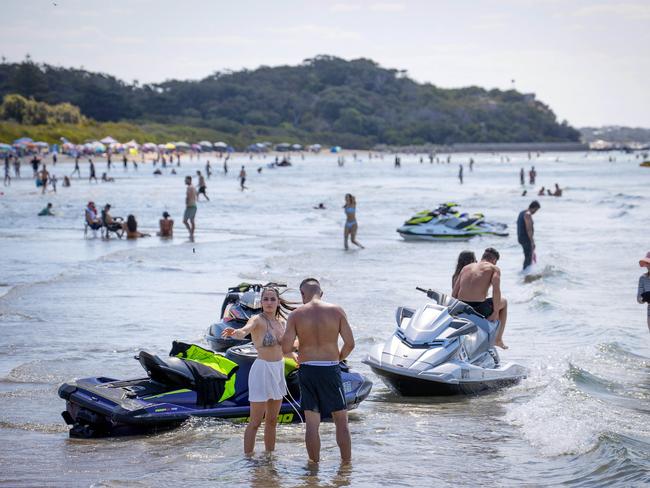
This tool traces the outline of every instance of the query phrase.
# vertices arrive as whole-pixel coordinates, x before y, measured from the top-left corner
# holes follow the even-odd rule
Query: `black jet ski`
[[[220,321],[211,325],[207,331],[205,337],[212,350],[218,352],[222,352],[235,345],[242,345],[250,342],[250,335],[242,340],[229,337],[225,338],[220,337],[223,331],[226,327],[238,329],[244,326],[252,316],[259,314],[262,310],[261,301],[261,294],[263,287],[272,286],[276,288],[286,288],[286,284],[268,283],[264,285],[259,283],[242,283],[234,287],[229,288],[222,304]]]
[[[190,417],[209,417],[239,421],[246,421],[250,413],[248,398],[248,373],[257,353],[252,345],[233,347],[223,356],[198,346],[174,341],[169,357],[163,358],[141,351],[136,358],[147,373],[147,377],[127,380],[104,377],[85,378],[62,384],[57,392],[66,402],[66,410],[61,413],[66,423],[72,426],[69,432],[71,437],[88,438],[151,433],[175,428]],[[301,422],[304,416],[300,406],[300,394],[295,361],[285,358],[285,371],[289,393],[284,398],[278,418],[279,423]],[[341,363],[343,385],[348,409],[355,409],[370,393],[373,384],[357,372],[351,372],[346,363]]]

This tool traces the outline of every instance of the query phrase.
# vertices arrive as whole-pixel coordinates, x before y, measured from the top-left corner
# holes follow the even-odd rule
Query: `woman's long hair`
[[[267,286],[262,288],[261,295],[262,298],[266,291],[270,291],[274,292],[278,301],[278,305],[275,313],[276,318],[281,318],[286,321],[288,315],[291,311],[295,310],[298,304],[294,302],[290,302],[284,299],[278,289],[272,286]]]
[[[474,252],[470,251],[463,251],[459,254],[458,259],[457,266],[452,278],[452,288],[454,287],[457,279],[464,266],[473,263],[477,262]]]
[[[348,194],[345,195],[345,201],[344,208],[349,207],[356,207],[356,199],[353,195],[348,193]]]
[[[129,216],[128,214],[126,225],[129,232],[136,232],[137,230],[137,222],[134,216],[135,215],[130,214]]]

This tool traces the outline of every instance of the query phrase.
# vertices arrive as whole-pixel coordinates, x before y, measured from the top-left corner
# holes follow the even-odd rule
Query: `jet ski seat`
[[[172,386],[186,386],[193,383],[193,375],[185,363],[181,360],[177,358],[168,358],[166,362],[160,358],[145,351],[141,351],[136,357],[151,379],[156,382]]]

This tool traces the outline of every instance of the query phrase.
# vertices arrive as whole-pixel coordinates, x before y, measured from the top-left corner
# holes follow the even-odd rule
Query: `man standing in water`
[[[195,222],[195,217],[197,209],[197,194],[195,189],[192,184],[192,176],[185,176],[185,183],[187,187],[186,194],[186,208],[184,214],[183,222],[188,230],[191,242],[194,240]]]
[[[532,217],[541,207],[538,201],[534,200],[529,205],[528,209],[520,212],[517,221],[517,227],[518,241],[523,248],[524,256],[523,270],[532,264],[535,249],[534,234],[534,226]]]
[[[340,306],[323,302],[321,298],[323,293],[317,279],[307,278],[300,285],[301,296],[304,304],[289,315],[285,333],[282,340],[284,354],[292,352],[296,336],[300,345],[299,359],[300,365],[299,374],[301,397],[301,405],[304,411],[306,425],[305,440],[309,461],[320,462],[320,443],[319,428],[322,417],[331,414],[335,425],[337,444],[339,448],[342,461],[348,463],[351,459],[351,438],[348,426],[347,410],[339,363],[347,357],[355,346],[353,334],[345,313]],[[339,351],[338,342],[339,335],[343,341],[343,346]]]
[[[464,169],[462,164],[460,164],[459,166],[459,170],[458,177],[461,185],[462,183],[463,185],[463,175]]]
[[[501,297],[500,282],[500,270],[496,265],[500,255],[494,248],[486,248],[480,262],[467,264],[462,269],[453,287],[452,296],[468,304],[477,312],[490,321],[500,320],[495,341],[496,346],[507,349],[502,339],[507,319],[507,301]],[[492,298],[486,298],[491,285],[492,289]]]
[[[241,170],[239,174],[240,181],[240,185],[241,191],[243,191],[248,188],[245,185],[246,178],[247,174],[246,173],[245,168],[242,164],[242,166]]]

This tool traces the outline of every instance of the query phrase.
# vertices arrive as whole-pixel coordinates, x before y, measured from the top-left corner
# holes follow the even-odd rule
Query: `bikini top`
[[[267,328],[265,334],[263,338],[262,345],[264,347],[269,347],[274,346],[279,344],[277,337],[273,334],[270,327],[271,321],[267,317],[262,314],[262,317],[266,320],[267,324]]]
[[[345,212],[349,214],[351,214],[355,212],[356,211],[356,207],[345,207]]]

